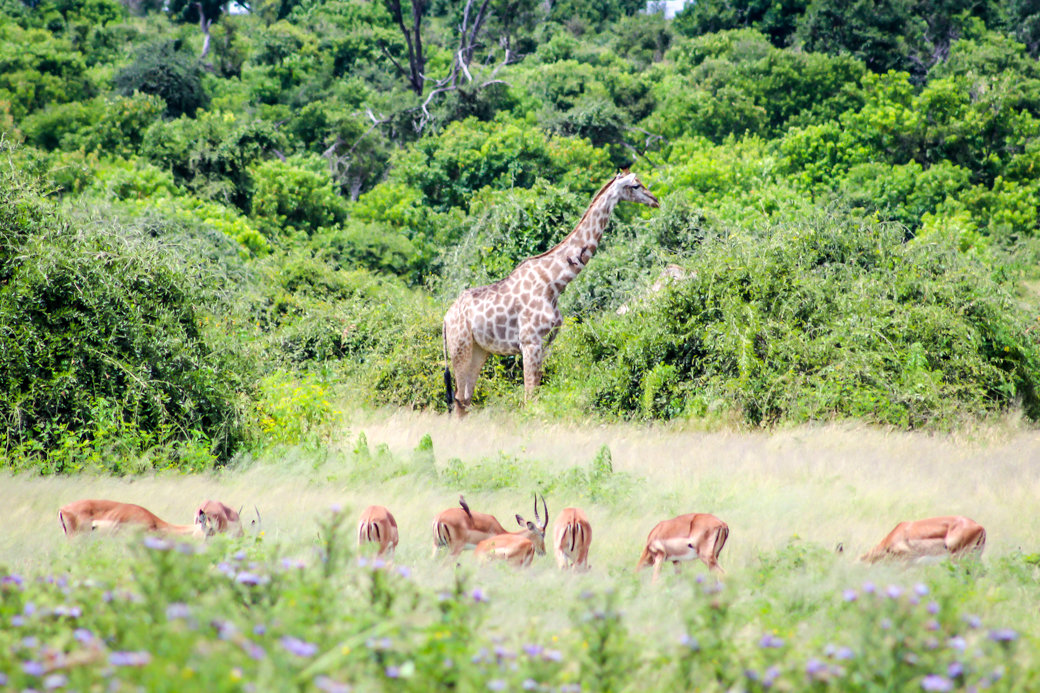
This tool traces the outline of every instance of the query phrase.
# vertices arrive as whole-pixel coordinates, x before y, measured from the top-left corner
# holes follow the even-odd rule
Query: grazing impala
[[[208,532],[208,519],[203,518],[203,524],[181,525],[170,524],[141,506],[107,500],[95,500],[89,499],[74,502],[64,506],[58,511],[58,518],[67,537],[79,532],[87,532],[98,529],[116,529],[126,526],[132,526],[148,532],[183,535],[206,536]]]
[[[362,512],[357,531],[359,548],[366,542],[378,543],[379,547],[376,556],[382,556],[386,554],[393,555],[399,540],[398,527],[395,519],[391,512],[384,506],[373,505],[368,507]]]
[[[555,554],[558,566],[562,570],[572,568],[578,571],[588,571],[588,553],[592,538],[591,527],[587,517],[581,509],[575,508],[564,508],[554,522],[554,536]]]
[[[507,532],[493,515],[471,511],[464,499],[460,494],[460,508],[450,508],[438,514],[433,523],[434,557],[440,547],[448,547],[452,556],[458,556],[465,548],[474,548],[480,541]]]
[[[651,530],[644,549],[637,565],[637,569],[654,564],[653,581],[657,581],[662,564],[667,561],[672,561],[678,573],[679,562],[700,559],[711,569],[720,573],[724,572],[718,564],[718,557],[722,550],[728,537],[729,531],[725,522],[710,514],[693,513],[679,516],[669,520],[662,521]]]
[[[206,537],[218,533],[229,533],[236,538],[244,535],[240,516],[240,512],[218,501],[206,500],[197,508],[195,516],[195,524],[206,526]]]
[[[544,497],[542,497],[544,519],[540,518],[538,512],[538,499],[536,495],[534,503],[535,518],[543,523],[539,526],[535,523],[526,520],[519,514],[514,515],[522,530],[510,533],[504,532],[481,541],[475,546],[475,556],[491,559],[502,559],[517,567],[526,567],[531,563],[535,554],[542,555],[546,553],[544,538],[549,519]]]
[[[950,554],[954,558],[967,553],[973,553],[976,557],[980,556],[985,546],[986,532],[982,526],[970,519],[962,516],[947,516],[899,523],[877,546],[859,559],[869,563],[888,558],[910,560],[931,556]]]

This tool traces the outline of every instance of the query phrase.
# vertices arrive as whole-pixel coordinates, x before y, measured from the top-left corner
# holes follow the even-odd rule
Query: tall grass
[[[979,654],[975,666],[999,667],[1010,690],[1036,680],[1040,666],[1027,652],[1040,634],[1036,610],[1022,608],[1034,590],[1040,521],[1031,510],[1037,490],[1040,434],[1010,425],[959,436],[928,436],[854,427],[794,428],[773,433],[697,432],[674,427],[578,426],[502,416],[493,411],[478,412],[463,422],[414,412],[351,413],[330,444],[278,448],[213,475],[162,475],[133,479],[6,476],[0,484],[8,525],[0,540],[0,566],[27,579],[35,603],[89,601],[84,585],[99,584],[147,596],[154,557],[131,536],[64,540],[54,514],[61,504],[81,497],[105,497],[143,504],[171,522],[188,522],[196,503],[210,497],[261,509],[263,537],[212,541],[203,554],[177,558],[166,568],[189,586],[155,608],[181,602],[237,624],[282,622],[279,633],[316,643],[321,654],[291,661],[279,675],[243,656],[216,657],[208,648],[228,647],[217,633],[206,647],[178,649],[177,626],[160,617],[140,635],[125,623],[106,637],[112,651],[164,637],[170,651],[123,678],[148,685],[157,669],[221,671],[217,689],[237,690],[240,683],[327,685],[324,675],[373,691],[386,683],[386,666],[407,667],[411,687],[446,684],[430,656],[459,659],[460,690],[483,690],[501,680],[516,689],[528,674],[553,689],[579,683],[587,690],[754,687],[743,671],[775,674],[788,689],[817,683],[843,690],[872,688],[850,677],[885,668],[869,658],[892,646],[921,659],[877,674],[876,689],[919,688],[928,665],[944,675],[948,661],[929,651],[929,599],[942,606],[939,636],[967,637]],[[431,558],[430,519],[464,493],[472,508],[496,514],[508,526],[514,513],[528,514],[534,489],[545,489],[551,516],[568,504],[585,507],[594,528],[588,575],[561,575],[547,555],[526,572],[476,563],[468,552],[457,562]],[[988,545],[980,565],[864,566],[853,561],[901,520],[948,513],[967,514],[988,528]],[[648,530],[660,519],[691,511],[716,513],[732,531],[720,561],[727,572],[719,593],[701,565],[685,565],[678,577],[666,569],[658,586],[633,570]],[[374,502],[392,508],[402,533],[394,564],[410,576],[376,576],[353,562],[353,524],[362,507]],[[3,636],[5,644],[29,634],[65,648],[74,625],[102,631],[108,623],[88,615],[64,626],[49,622]],[[496,662],[495,646],[517,653],[526,642],[561,651],[564,662],[516,658]],[[319,578],[323,548],[331,535],[349,559],[335,564],[328,586]],[[234,577],[246,572],[269,576],[271,582],[246,589],[220,577],[230,564]],[[34,579],[65,575],[76,587],[68,597],[46,590]],[[387,589],[403,595],[384,612],[366,603]],[[394,647],[378,653],[363,643],[392,629]],[[478,630],[463,643],[437,634],[468,624]],[[853,647],[857,660],[843,661],[823,652],[828,645]],[[279,566],[282,559],[311,566],[292,580]],[[1007,651],[988,632],[1013,626]],[[982,628],[961,634],[967,616],[981,618]],[[273,635],[253,638],[270,650],[281,647]],[[961,681],[977,683],[993,672],[978,670]],[[760,645],[766,635],[785,641],[776,649]],[[20,650],[15,645],[6,663],[19,667]],[[890,584],[902,588],[897,599],[883,594]],[[811,674],[813,657],[831,667]],[[863,592],[866,583],[878,585],[879,597]],[[465,592],[447,598],[461,578]],[[88,667],[81,680],[104,676]],[[244,609],[233,602],[244,597],[254,600]],[[438,632],[429,620],[446,619]],[[474,588],[487,599],[474,603]],[[858,601],[843,601],[850,588]]]

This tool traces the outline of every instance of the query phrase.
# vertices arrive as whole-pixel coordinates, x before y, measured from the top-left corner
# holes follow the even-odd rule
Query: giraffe
[[[464,290],[447,311],[443,324],[443,342],[446,364],[444,374],[449,412],[456,404],[459,418],[464,417],[470,407],[478,375],[489,354],[511,355],[522,354],[526,402],[531,399],[540,383],[546,350],[552,342],[563,322],[557,303],[563,291],[593,257],[615,206],[622,200],[658,207],[660,203],[634,175],[626,170],[620,172],[597,192],[578,224],[560,243],[542,254],[525,259],[505,278],[489,285]],[[453,393],[451,372],[454,368],[456,389]]]

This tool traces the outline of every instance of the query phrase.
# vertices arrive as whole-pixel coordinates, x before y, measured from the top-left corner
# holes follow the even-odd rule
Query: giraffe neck
[[[574,230],[558,244],[544,253],[531,259],[547,273],[546,281],[549,285],[552,294],[557,297],[588,263],[596,252],[613,210],[619,200],[617,192],[611,183],[596,196]]]

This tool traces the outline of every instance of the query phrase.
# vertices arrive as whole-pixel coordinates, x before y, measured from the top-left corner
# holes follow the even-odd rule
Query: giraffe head
[[[619,193],[619,199],[648,205],[652,208],[658,207],[659,203],[657,199],[638,179],[634,173],[631,173],[626,170],[622,170],[616,175],[614,186]]]

